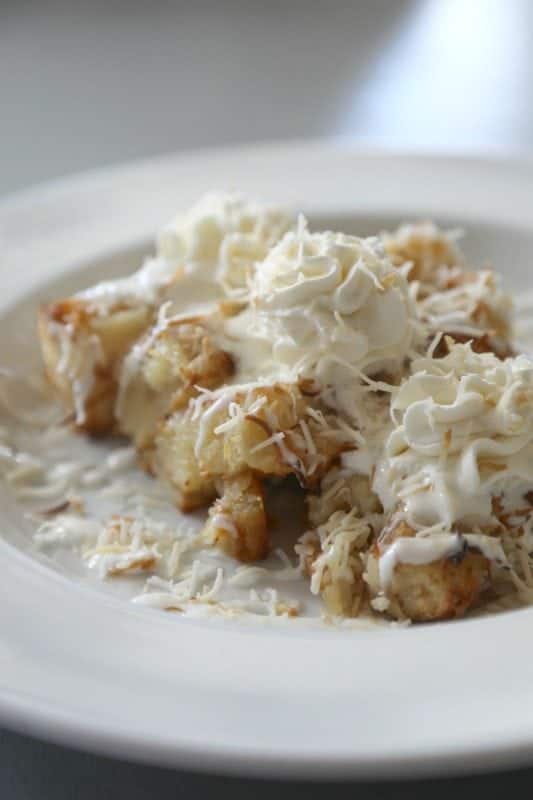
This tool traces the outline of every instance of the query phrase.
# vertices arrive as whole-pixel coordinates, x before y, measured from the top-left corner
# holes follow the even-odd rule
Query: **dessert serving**
[[[67,485],[63,501],[40,517],[39,541],[81,541],[84,559],[107,577],[146,576],[146,590],[136,601],[182,612],[196,605],[236,613],[224,583],[245,585],[253,603],[265,602],[273,613],[296,617],[303,609],[269,587],[271,558],[277,559],[276,577],[283,582],[305,581],[310,594],[320,598],[326,618],[378,618],[416,622],[440,620],[532,600],[533,504],[533,362],[514,345],[512,304],[494,271],[469,264],[460,248],[458,235],[424,221],[365,238],[339,232],[315,231],[304,218],[233,195],[210,194],[164,229],[152,256],[130,277],[107,281],[40,308],[39,333],[47,379],[67,415],[60,425],[97,441],[131,443],[103,458],[114,464],[134,451],[137,465],[167,504],[164,522],[133,510],[112,510],[105,519],[92,519],[89,505]],[[282,550],[276,539],[281,515],[285,529]],[[280,497],[289,498],[282,513],[277,506]],[[188,532],[186,519],[195,520],[194,533]]]

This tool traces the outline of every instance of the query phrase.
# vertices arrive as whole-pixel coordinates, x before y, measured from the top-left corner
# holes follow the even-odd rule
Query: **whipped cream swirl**
[[[386,441],[385,453],[378,466],[374,486],[387,512],[397,508],[399,499],[409,523],[416,529],[439,524],[448,529],[456,523],[484,527],[497,525],[493,502],[495,497],[503,510],[518,513],[531,505],[524,497],[533,485],[533,362],[524,355],[502,361],[489,353],[475,354],[468,345],[455,345],[447,357],[440,359],[416,359],[411,366],[411,375],[398,390],[392,402],[391,412],[394,428]]]
[[[297,376],[312,377],[332,390],[338,407],[353,406],[353,387],[366,377],[385,370],[390,378],[401,372],[405,359],[412,350],[416,336],[417,321],[405,278],[387,259],[377,238],[361,238],[333,232],[310,233],[301,217],[297,230],[288,232],[257,268],[251,286],[251,306],[228,324],[228,334],[238,340],[247,339],[247,351],[242,353],[242,369],[266,375],[272,374],[289,379]]]
[[[255,264],[264,259],[270,249],[295,222],[294,217],[278,207],[264,205],[248,200],[239,194],[211,192],[202,197],[186,214],[180,215],[162,230],[158,240],[158,256],[168,261],[186,264],[204,280],[213,279],[229,294],[246,291]]]
[[[104,313],[114,306],[146,304],[156,306],[169,299],[180,301],[185,290],[188,303],[204,300],[213,300],[226,295],[245,294],[255,263],[264,259],[268,251],[294,223],[294,218],[278,207],[264,206],[236,194],[211,192],[207,194],[186,213],[178,216],[162,230],[158,238],[156,256],[147,259],[141,268],[130,276],[121,279],[102,282],[87,290],[78,293],[77,297],[88,302]]]

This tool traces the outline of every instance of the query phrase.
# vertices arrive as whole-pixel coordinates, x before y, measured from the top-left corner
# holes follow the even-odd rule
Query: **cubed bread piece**
[[[429,222],[400,226],[396,232],[381,234],[387,254],[398,268],[408,262],[412,265],[407,273],[408,281],[417,281],[416,300],[419,316],[428,326],[431,338],[437,333],[444,332],[449,340],[461,343],[471,342],[475,352],[492,352],[499,358],[506,358],[513,355],[511,323],[511,298],[500,288],[498,275],[487,269],[480,270],[468,268],[453,236]],[[435,356],[440,357],[449,351],[444,336],[435,351]]]
[[[511,357],[515,355],[515,351],[510,340],[507,335],[501,335],[494,332],[490,333],[483,333],[477,336],[454,332],[448,332],[442,337],[434,351],[434,357],[439,358],[444,357],[449,354],[451,348],[455,344],[464,344],[469,343],[474,353],[492,353],[502,360]]]
[[[382,239],[385,250],[394,265],[399,267],[409,261],[412,265],[408,275],[408,279],[431,283],[435,281],[436,271],[441,267],[450,267],[462,265],[464,258],[456,243],[455,239],[447,232],[441,229],[431,222],[421,222],[417,223],[401,225],[396,231],[382,233]]]
[[[183,493],[189,480],[190,460],[195,460],[197,473],[211,479],[231,477],[250,470],[261,476],[284,477],[294,473],[303,485],[315,485],[343,450],[353,447],[353,443],[344,431],[330,425],[323,416],[323,425],[307,415],[307,402],[295,384],[274,384],[249,388],[237,387],[225,387],[217,392],[203,394],[190,402],[186,411],[178,410],[162,423],[157,434],[154,458],[154,468],[157,473],[165,475],[169,483]],[[187,447],[187,457],[176,456],[182,447]]]
[[[169,430],[168,420],[160,425],[160,431],[157,437],[155,451],[150,454],[147,466],[152,471],[170,487],[174,494],[177,506],[185,513],[209,505],[216,497],[215,477],[204,474],[201,470],[195,454],[195,446],[198,432],[195,426],[185,424]]]
[[[213,505],[209,511],[209,517],[203,532],[207,542],[220,547],[229,555],[243,562],[255,561],[265,557],[269,548],[269,539],[262,483],[253,473],[247,472],[223,480],[221,488],[221,496]]]
[[[66,408],[74,414],[76,427],[91,434],[102,434],[112,431],[115,425],[114,408],[117,391],[118,368],[124,356],[138,337],[149,325],[153,315],[152,309],[145,305],[119,306],[104,314],[92,308],[89,303],[75,297],[40,309],[38,323],[41,346],[47,377],[58,391]]]
[[[222,384],[233,373],[233,362],[230,356],[215,344],[212,333],[213,320],[207,317],[167,318],[161,314],[156,325],[139,340],[123,362],[120,377],[120,385],[116,407],[116,414],[120,431],[132,438],[138,449],[145,449],[151,446],[158,423],[170,409],[185,407],[190,399],[198,394],[197,387],[212,389]]]
[[[442,273],[434,291],[430,291],[426,297],[421,297],[418,304],[421,318],[426,321],[433,332],[445,331],[434,353],[437,358],[447,355],[453,343],[471,343],[472,350],[477,353],[493,352],[498,358],[504,359],[514,355],[512,324],[512,298],[500,289],[498,275],[488,270],[472,270],[455,269]],[[466,326],[467,331],[461,329],[461,325]]]
[[[381,513],[382,509],[379,500],[371,488],[369,477],[362,475],[358,475],[335,467],[326,473],[320,485],[318,493],[309,493],[306,498],[309,522],[314,527],[324,524],[336,511],[348,512],[355,508],[363,514]]]
[[[295,549],[300,558],[300,562],[304,570],[311,578],[311,591],[321,596],[328,612],[335,616],[354,617],[360,613],[366,598],[367,588],[363,578],[365,563],[363,555],[373,535],[372,527],[358,515],[356,508],[348,512],[337,511],[322,525],[301,537]]]
[[[381,587],[389,602],[386,613],[396,618],[407,618],[413,621],[430,621],[461,617],[478,601],[483,591],[488,588],[490,577],[490,562],[485,556],[475,550],[465,547],[453,555],[425,563],[403,563],[399,561],[395,564],[389,585]],[[404,537],[415,537],[415,531],[403,520],[393,518],[381,535],[374,549],[373,556],[379,561],[398,540]]]
[[[282,458],[278,448],[273,442],[254,450],[272,437],[263,418],[267,395],[284,421],[294,422],[295,416],[292,395],[279,387],[267,387],[243,392],[228,387],[217,393],[206,393],[190,402],[186,410],[178,410],[160,424],[156,438],[153,459],[154,471],[176,490],[179,507],[184,508],[201,505],[202,487],[212,486],[218,478],[229,478],[252,469],[261,474],[282,476],[290,474],[291,468]],[[263,403],[260,409],[258,401]]]

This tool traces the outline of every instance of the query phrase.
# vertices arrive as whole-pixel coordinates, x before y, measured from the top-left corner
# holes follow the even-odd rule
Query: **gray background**
[[[247,2],[240,0],[145,1],[0,0],[0,195],[43,180],[95,166],[191,147],[288,137],[338,136],[402,146],[471,149],[494,147],[529,147],[533,139],[533,4],[527,0],[368,0],[364,2],[267,0]]]
[[[527,0],[372,0],[365,2],[304,2],[299,0],[154,2],[99,0],[84,3],[61,0],[0,0],[0,197],[34,183],[97,166],[181,149],[277,138],[330,136],[400,147],[469,150],[529,150],[533,142],[533,4]],[[118,800],[194,794],[207,797],[224,790],[237,799],[252,793],[259,798],[279,793],[296,798],[322,795],[324,788],[201,776],[130,765],[74,752],[6,732],[0,734],[0,797],[7,800],[112,797]],[[519,771],[508,774],[431,783],[431,795],[437,799],[455,791],[518,790],[533,778],[533,771]],[[429,782],[357,786],[358,797],[403,797],[429,794]],[[354,787],[338,786],[338,797],[352,796]]]

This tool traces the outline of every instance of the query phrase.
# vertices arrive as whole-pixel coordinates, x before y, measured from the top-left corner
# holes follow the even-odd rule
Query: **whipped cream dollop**
[[[263,260],[270,249],[295,223],[294,216],[276,206],[263,205],[234,193],[211,192],[202,197],[186,214],[180,215],[163,229],[158,240],[158,256],[172,263],[184,263],[202,279],[215,280],[228,294],[246,290],[256,263]]]
[[[392,399],[391,412],[393,428],[385,444],[384,453],[377,467],[374,487],[386,511],[403,509],[408,523],[416,529],[437,525],[449,529],[456,524],[486,526],[498,524],[494,514],[494,498],[504,511],[520,512],[531,505],[525,497],[533,484],[533,362],[524,355],[501,361],[491,353],[475,354],[468,345],[454,345],[447,357],[441,359],[421,358],[413,361],[410,376],[401,386]]]
[[[163,228],[158,237],[156,255],[147,259],[139,270],[125,278],[102,282],[75,295],[105,312],[118,304],[135,305],[140,303],[156,306],[170,299],[184,307],[193,303],[246,293],[249,280],[256,263],[264,259],[268,251],[294,223],[294,217],[277,207],[264,205],[234,193],[210,192],[203,197],[184,214],[178,216]]]
[[[401,372],[406,358],[413,348],[417,330],[417,322],[406,279],[387,259],[378,238],[361,238],[333,232],[310,233],[304,220],[300,218],[297,230],[288,232],[257,267],[251,285],[251,301],[248,309],[227,323],[227,334],[234,339],[242,370],[250,375],[275,375],[283,379],[311,377],[332,391],[336,405],[349,413],[353,404],[353,388],[366,377],[385,371],[391,378]]]

